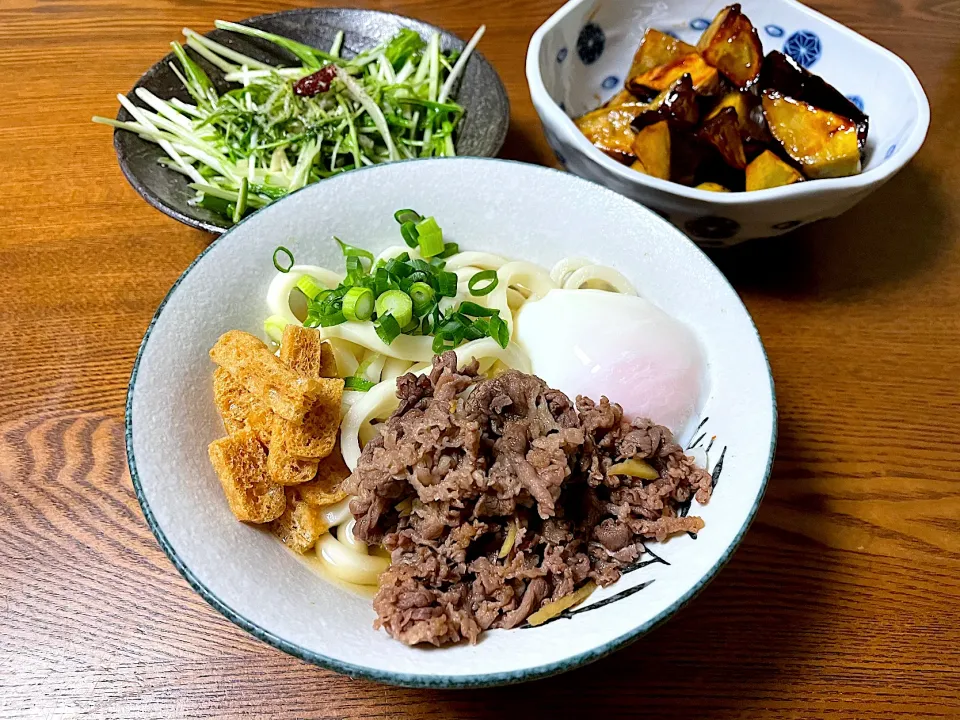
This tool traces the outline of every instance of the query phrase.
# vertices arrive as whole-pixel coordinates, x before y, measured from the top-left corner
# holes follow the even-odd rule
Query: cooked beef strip
[[[393,558],[374,600],[378,626],[407,644],[475,642],[484,629],[517,627],[544,604],[564,597],[589,578],[604,586],[619,579],[622,569],[643,554],[643,538],[662,540],[671,535],[704,527],[700,517],[677,517],[676,506],[693,495],[701,505],[710,499],[711,478],[673,442],[670,430],[645,419],[626,420],[619,405],[579,397],[575,403],[534,376],[511,370],[492,379],[479,378],[476,362],[459,371],[453,351],[436,358],[429,376],[405,375],[396,381],[400,408],[380,427],[380,435],[365,446],[357,467],[345,486],[355,496],[350,508],[356,519],[355,536],[366,543],[383,543]],[[611,465],[629,459],[646,460],[660,473],[653,481],[607,473]],[[512,524],[517,528],[515,541],[504,558],[498,556]]]

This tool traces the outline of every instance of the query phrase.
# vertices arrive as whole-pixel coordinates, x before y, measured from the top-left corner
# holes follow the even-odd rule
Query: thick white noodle
[[[290,323],[302,324],[290,308],[290,295],[300,278],[306,275],[313,277],[317,282],[329,288],[335,288],[342,280],[344,275],[318,266],[308,265],[295,265],[286,273],[277,273],[270,285],[267,294],[267,303],[271,314],[281,316]]]
[[[582,289],[590,283],[599,281],[608,285],[621,294],[637,296],[637,292],[627,278],[617,271],[609,267],[597,265],[586,265],[571,273],[564,282],[562,287],[569,290]]]
[[[558,287],[563,287],[566,281],[572,273],[585,266],[592,264],[589,260],[578,257],[572,257],[570,258],[565,258],[554,265],[550,272],[551,278]]]
[[[520,286],[530,291],[532,299],[540,299],[549,291],[558,287],[545,269],[532,263],[521,261],[511,261],[502,266],[497,270],[498,283],[495,289],[487,295],[487,306],[500,311],[500,315],[507,325],[512,338],[514,329],[513,313],[510,308],[507,298],[508,289],[512,286]]]
[[[336,338],[350,341],[375,352],[413,362],[421,362],[430,360],[433,356],[432,347],[433,338],[428,336],[421,336],[399,335],[389,347],[377,335],[373,323],[352,321],[331,327],[319,328],[322,339]]]
[[[321,508],[321,518],[325,526],[330,527],[334,527],[342,524],[352,517],[349,508],[350,498],[346,498],[338,503]]]
[[[383,369],[387,356],[381,353],[375,353],[368,350],[362,364],[366,362],[366,367],[363,373],[363,377],[370,382],[377,383],[381,382],[381,378]]]
[[[337,528],[337,538],[340,543],[357,553],[363,555],[369,555],[369,549],[366,544],[356,539],[353,532],[356,522],[352,517],[349,521]]]
[[[364,555],[338,541],[332,534],[328,533],[320,538],[316,545],[316,554],[339,579],[355,584],[366,585],[376,585],[379,576],[389,565],[389,559],[376,555]]]
[[[391,357],[386,360],[383,368],[382,377],[382,382],[392,382],[402,375],[408,372],[411,366],[411,362],[398,358]]]
[[[359,366],[359,362],[353,349],[355,346],[351,343],[338,339],[328,339],[332,348],[337,365],[338,373],[339,377],[349,377],[355,374]]]
[[[500,256],[490,253],[471,251],[465,251],[457,254],[448,259],[445,266],[445,270],[454,271],[463,267],[471,266],[482,269],[490,269],[497,270],[508,262],[508,260]]]

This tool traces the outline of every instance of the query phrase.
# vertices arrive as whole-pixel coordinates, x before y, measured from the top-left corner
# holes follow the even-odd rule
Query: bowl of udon
[[[453,158],[383,165],[346,174],[294,193],[238,224],[210,245],[174,284],[147,330],[131,375],[126,412],[127,453],[133,484],[147,523],[176,568],[211,606],[257,638],[300,659],[356,677],[402,686],[457,688],[515,683],[555,674],[601,658],[643,635],[689,602],[729,559],[757,511],[772,464],[776,435],[776,405],[769,366],[753,321],[729,283],[693,243],[654,213],[604,188],[553,170],[499,160]]]

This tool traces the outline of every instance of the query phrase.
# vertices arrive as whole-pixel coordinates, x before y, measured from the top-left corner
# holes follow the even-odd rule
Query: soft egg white
[[[564,392],[572,398],[582,394],[598,402],[602,395],[620,404],[629,418],[644,417],[669,427],[678,438],[685,434],[689,422],[700,409],[706,376],[704,357],[696,338],[688,328],[643,298],[598,290],[551,290],[541,300],[525,302],[516,319],[516,339],[531,358],[532,371],[549,385]]]

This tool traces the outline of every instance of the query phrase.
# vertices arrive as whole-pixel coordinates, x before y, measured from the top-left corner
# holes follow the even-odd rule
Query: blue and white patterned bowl
[[[779,235],[807,223],[840,215],[896,174],[920,149],[929,126],[929,103],[911,67],[891,52],[794,0],[744,0],[743,10],[757,28],[766,52],[779,49],[835,86],[870,116],[870,128],[863,173],[853,177],[810,181],[785,187],[747,193],[713,193],[646,176],[616,162],[591,145],[571,120],[603,103],[618,91],[645,30],[651,26],[693,44],[728,0],[571,0],[535,32],[528,49],[526,71],[531,94],[549,143],[566,169],[632,198],[659,212],[705,247],[727,246],[751,238]]]

